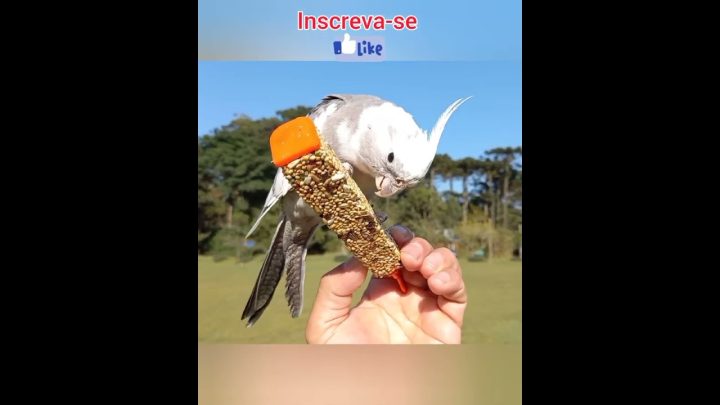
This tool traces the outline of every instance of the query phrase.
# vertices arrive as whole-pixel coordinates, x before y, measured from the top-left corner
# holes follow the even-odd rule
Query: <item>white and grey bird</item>
[[[327,143],[335,152],[368,199],[375,195],[386,198],[415,185],[424,178],[434,158],[440,138],[447,122],[456,109],[470,97],[456,100],[442,113],[429,134],[418,126],[411,115],[398,106],[374,95],[328,95],[310,112],[309,116]],[[286,295],[292,317],[298,317],[302,311],[305,269],[305,259],[308,245],[317,227],[322,223],[322,219],[294,192],[279,168],[260,215],[246,237],[253,233],[262,219],[277,202],[282,200],[282,213],[269,249],[248,302],[242,315],[251,327],[260,317],[269,304],[283,273],[287,276]],[[386,217],[383,213],[378,213],[382,221]]]

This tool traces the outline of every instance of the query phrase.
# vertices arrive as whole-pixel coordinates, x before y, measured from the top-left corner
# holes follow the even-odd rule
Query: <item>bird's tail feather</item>
[[[283,238],[287,221],[286,217],[283,215],[280,220],[271,244],[258,276],[250,298],[247,303],[242,315],[243,320],[248,319],[248,327],[252,326],[260,317],[270,302],[281,277],[285,263],[285,256],[283,250]]]
[[[289,236],[286,240],[287,244],[285,247],[285,263],[287,282],[285,295],[293,318],[297,318],[302,313],[304,297],[305,261],[308,247],[313,235],[319,224],[312,225],[308,228],[291,223],[289,229],[285,229]]]

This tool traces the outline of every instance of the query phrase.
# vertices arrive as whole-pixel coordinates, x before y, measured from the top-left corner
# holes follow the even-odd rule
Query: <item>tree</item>
[[[501,167],[498,162],[488,158],[481,161],[479,170],[485,180],[480,183],[484,191],[484,199],[487,203],[488,207],[488,214],[489,220],[493,223],[497,222],[498,209],[497,209],[500,191],[499,183],[500,179]]]
[[[198,165],[203,168],[223,193],[223,199],[226,205],[225,226],[229,228],[233,226],[233,215],[238,198],[243,197],[252,207],[260,200],[264,201],[265,196],[270,188],[277,168],[271,162],[268,139],[273,130],[284,121],[309,113],[310,107],[300,106],[276,112],[281,119],[275,117],[253,120],[246,116],[239,116],[228,125],[217,130],[210,136],[200,138],[200,146],[203,152]]]
[[[453,180],[458,177],[462,176],[462,169],[458,166],[458,162],[457,160],[453,160],[450,167],[448,172],[449,180],[449,188],[451,193],[453,194],[455,193],[453,187]]]
[[[435,189],[431,187],[416,187],[404,190],[398,197],[390,212],[393,221],[409,227],[414,232],[434,244],[445,242],[442,229],[454,227],[458,219],[455,211],[446,204]]]
[[[481,167],[481,162],[477,159],[471,157],[467,157],[456,162],[457,171],[462,178],[463,190],[463,210],[462,223],[467,224],[467,214],[470,201],[470,191],[468,185],[468,179],[478,171]]]
[[[455,167],[455,162],[449,155],[445,154],[438,154],[434,159],[432,163],[429,171],[430,175],[430,184],[434,187],[435,183],[434,182],[436,175],[440,175],[444,180],[450,180],[450,187],[452,191],[452,177],[454,173]]]
[[[275,169],[269,157],[269,147],[267,143],[268,129],[280,123],[277,119],[254,121],[246,117],[241,117],[217,131],[211,136],[205,136],[200,139],[200,145],[203,151],[199,161],[199,166],[206,171],[206,175],[213,179],[214,184],[223,192],[223,199],[226,205],[226,227],[232,227],[235,202],[243,193],[261,190],[269,190]]]
[[[495,161],[487,158],[480,160],[478,166],[478,170],[483,180],[476,183],[481,188],[481,198],[484,203],[484,209],[486,213],[487,222],[489,225],[489,230],[488,234],[491,235],[487,240],[488,246],[488,259],[491,259],[494,249],[494,238],[497,215],[499,180],[500,165]]]
[[[500,172],[499,174],[502,179],[502,190],[501,194],[502,206],[502,224],[503,228],[508,229],[508,216],[509,194],[509,188],[511,179],[516,173],[513,167],[513,162],[517,154],[521,154],[522,150],[521,147],[502,147],[500,148],[495,148],[485,152],[486,155],[492,156],[495,160],[500,162]]]
[[[273,130],[284,121],[307,114],[311,109],[302,105],[289,109],[278,111],[276,117],[253,119],[244,115],[238,116],[227,125],[221,127],[198,139],[198,247],[201,252],[211,249],[215,251],[221,247],[226,250],[235,250],[239,245],[242,234],[257,215],[264,202],[273,181],[277,168],[272,164],[269,146],[269,137]],[[274,225],[268,223],[278,210],[272,210],[253,238],[257,242],[269,238],[274,230]],[[241,225],[238,229],[233,229],[235,224]]]
[[[198,169],[198,253],[202,254],[207,252],[210,246],[210,242],[220,229],[223,211],[222,205],[218,201],[218,193],[213,187],[212,180],[199,164]],[[202,149],[198,143],[198,160],[201,160]]]

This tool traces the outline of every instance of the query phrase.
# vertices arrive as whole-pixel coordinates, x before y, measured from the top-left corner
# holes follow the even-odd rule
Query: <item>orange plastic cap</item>
[[[321,145],[319,136],[313,121],[308,117],[299,117],[281,125],[270,135],[270,145],[273,162],[276,166],[280,167],[285,166],[296,159],[319,149]]]
[[[402,275],[401,271],[401,267],[394,271],[389,275],[394,279],[395,279],[402,294],[408,293],[407,292],[407,287]]]

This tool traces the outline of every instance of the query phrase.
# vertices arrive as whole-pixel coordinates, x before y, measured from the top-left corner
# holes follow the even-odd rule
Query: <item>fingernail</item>
[[[445,271],[444,271],[435,275],[435,277],[441,284],[445,284],[450,281],[450,275]]]
[[[420,260],[420,256],[422,251],[422,247],[417,243],[415,242],[411,242],[402,249],[401,253],[407,254],[411,257],[416,260]]]
[[[353,256],[352,256],[336,268],[339,270],[337,271],[343,271],[343,272],[351,269],[357,266],[357,259]]]
[[[413,239],[414,235],[409,229],[401,225],[395,225],[390,228],[390,232],[393,238],[397,241],[403,241]]]

